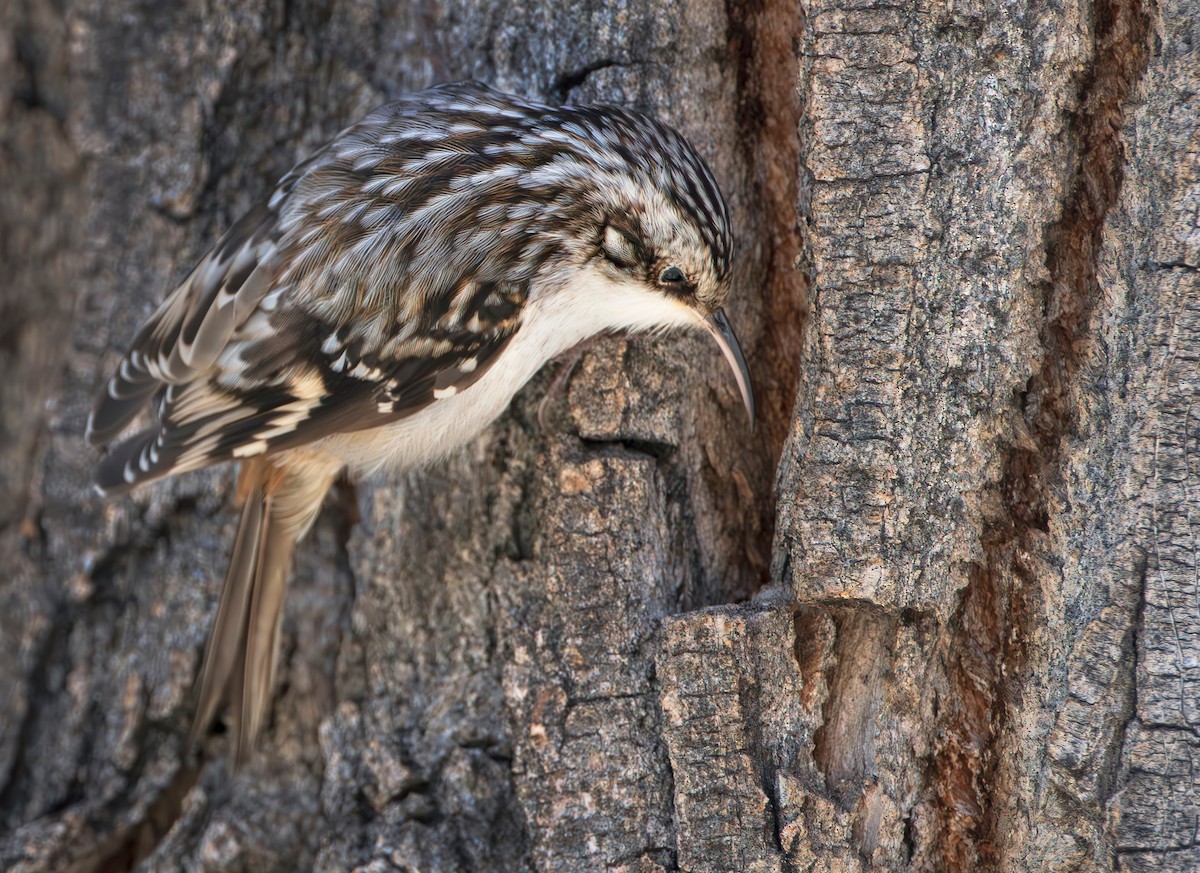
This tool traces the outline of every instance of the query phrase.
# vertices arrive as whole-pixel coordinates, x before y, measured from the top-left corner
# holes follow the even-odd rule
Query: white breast
[[[496,362],[473,385],[458,394],[438,400],[420,412],[385,427],[333,436],[321,441],[316,448],[334,455],[356,473],[367,474],[386,468],[410,468],[441,458],[473,439],[506,408],[515,394],[546,362],[591,336],[610,330],[645,331],[700,325],[698,314],[680,302],[651,290],[616,282],[597,270],[574,271],[569,284],[531,299],[522,318],[522,325]]]

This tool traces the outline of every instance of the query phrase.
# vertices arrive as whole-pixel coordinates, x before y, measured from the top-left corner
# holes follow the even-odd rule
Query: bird
[[[241,463],[235,492],[241,514],[217,611],[197,675],[191,743],[198,743],[225,704],[236,762],[248,760],[270,712],[287,580],[296,543],[311,528],[336,477],[414,468],[440,459],[482,433],[542,365],[597,334],[701,329],[713,337],[730,366],[753,426],[754,398],[748,367],[724,309],[732,282],[733,237],[727,204],[707,164],[681,133],[648,115],[616,105],[552,105],[500,92],[478,82],[431,87],[376,109],[288,171],[265,199],[241,216],[143,323],[97,398],[87,421],[87,441],[109,448],[97,465],[96,487],[108,499],[160,478],[228,462]],[[148,425],[127,434],[149,409]]]

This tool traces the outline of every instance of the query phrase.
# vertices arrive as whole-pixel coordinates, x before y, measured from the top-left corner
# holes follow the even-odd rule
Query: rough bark
[[[0,16],[0,308],[0,561],[0,868],[24,871],[206,870],[517,871],[1193,870],[1198,867],[1200,623],[1197,564],[1200,319],[1200,6],[1193,0],[1040,4],[821,2],[446,3],[8,0]],[[81,441],[89,399],[136,324],[200,254],[298,158],[376,104],[430,83],[470,77],[552,100],[623,102],[656,112],[683,130],[709,159],[732,205],[740,253],[733,318],[748,352],[764,412],[751,436],[720,358],[703,339],[607,340],[588,353],[541,428],[535,412],[550,376],[539,377],[488,434],[436,470],[342,484],[297,562],[273,723],[252,765],[231,775],[219,730],[196,756],[184,748],[194,676],[235,524],[228,469],[181,477],[105,505],[86,488],[96,457]]]

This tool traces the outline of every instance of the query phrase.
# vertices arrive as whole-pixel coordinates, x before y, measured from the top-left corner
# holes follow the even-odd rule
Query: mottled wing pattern
[[[95,405],[88,421],[88,440],[94,444],[105,444],[118,435],[137,415],[154,394],[166,384],[182,384],[209,370],[233,333],[261,301],[270,286],[270,268],[278,241],[277,215],[261,206],[244,215],[141,327],[130,348]]]
[[[112,441],[153,398],[157,424],[115,446],[100,464],[97,481],[102,490],[115,494],[161,476],[300,446],[331,434],[386,425],[464,389],[481,376],[516,331],[529,290],[528,277],[519,273],[488,274],[480,253],[469,250],[430,252],[422,224],[408,220],[423,204],[397,196],[415,155],[425,155],[433,147],[427,134],[418,146],[402,135],[378,148],[368,117],[285,177],[270,200],[240,219],[144,325],[92,411],[88,434],[93,444]],[[439,195],[426,174],[418,174],[426,201]]]

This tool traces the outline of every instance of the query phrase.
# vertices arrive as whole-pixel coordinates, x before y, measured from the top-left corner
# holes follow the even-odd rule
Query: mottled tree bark
[[[0,403],[0,868],[21,871],[525,871],[1194,870],[1200,868],[1200,547],[1200,4],[1193,0],[1037,4],[828,2],[447,3],[8,0],[0,15]],[[536,411],[552,374],[542,374],[484,437],[437,469],[343,484],[298,556],[273,721],[251,766],[231,775],[226,737],[214,729],[198,752],[185,748],[193,682],[236,522],[227,468],[176,478],[107,505],[87,488],[97,455],[81,441],[88,403],[136,325],[204,250],[296,160],[372,106],[425,85],[467,77],[551,100],[620,102],[653,111],[683,130],[713,164],[738,226],[739,264],[733,311],[764,408],[752,435],[719,355],[703,338],[605,340],[588,353],[540,427]]]

